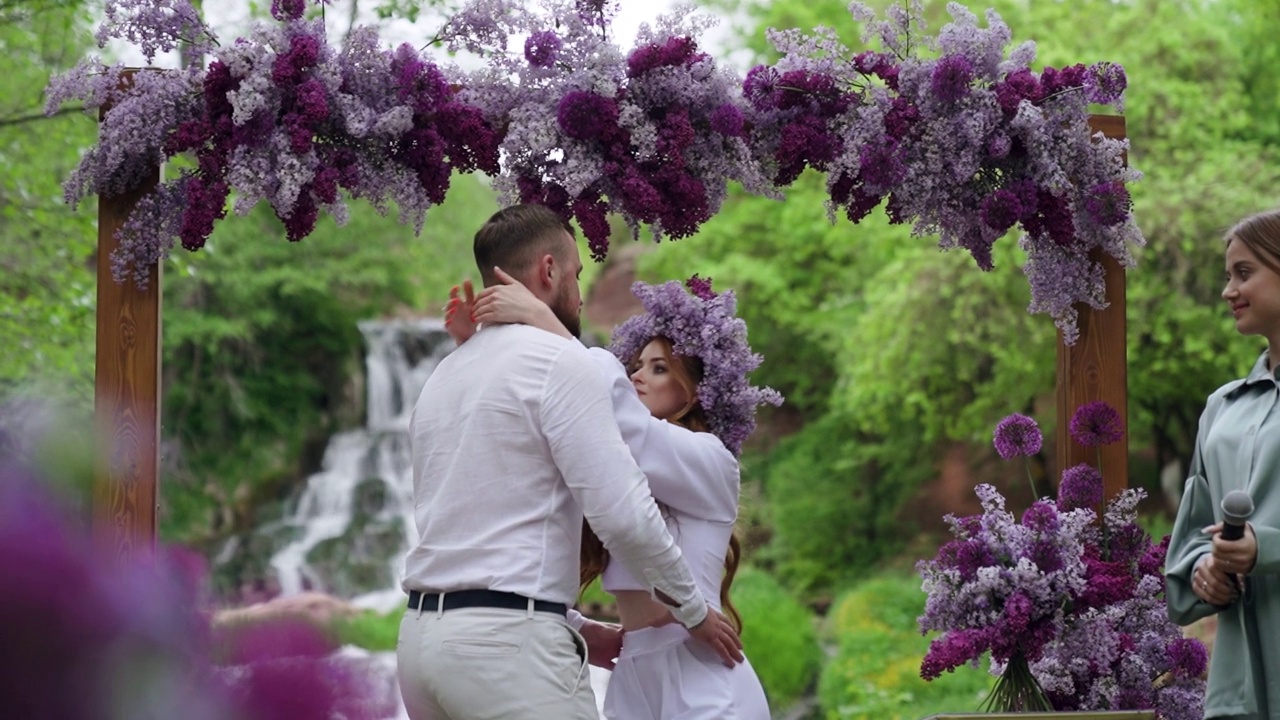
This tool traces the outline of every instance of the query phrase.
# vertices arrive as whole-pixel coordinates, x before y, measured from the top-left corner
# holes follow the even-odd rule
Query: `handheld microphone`
[[[1232,490],[1225,495],[1220,503],[1224,520],[1221,535],[1224,540],[1232,541],[1241,539],[1244,535],[1245,524],[1254,510],[1254,504],[1249,494],[1241,490]]]

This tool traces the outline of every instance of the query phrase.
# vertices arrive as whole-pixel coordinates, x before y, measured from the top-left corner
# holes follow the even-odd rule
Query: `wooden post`
[[[1078,445],[1069,432],[1070,419],[1078,407],[1091,401],[1105,401],[1117,410],[1127,429],[1121,441],[1101,448],[1101,470],[1104,481],[1104,499],[1110,499],[1128,486],[1128,455],[1126,301],[1125,271],[1115,259],[1095,250],[1104,271],[1106,309],[1097,310],[1082,304],[1076,306],[1079,313],[1079,337],[1075,345],[1067,347],[1059,333],[1057,359],[1057,412],[1056,455],[1058,471],[1083,463],[1098,464],[1098,450]],[[1126,130],[1123,116],[1090,116],[1090,129],[1111,138],[1124,139]]]
[[[132,280],[118,285],[111,276],[111,254],[120,246],[116,234],[140,198],[157,187],[160,170],[158,166],[142,184],[126,194],[99,198],[97,279],[95,403],[96,459],[92,491],[93,529],[98,542],[119,563],[153,551],[156,542],[160,426],[161,276],[158,264],[149,269],[147,290],[139,290]],[[131,73],[121,81],[131,83]]]

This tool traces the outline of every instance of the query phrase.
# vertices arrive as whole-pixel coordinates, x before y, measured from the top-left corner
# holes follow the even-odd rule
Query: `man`
[[[726,617],[706,606],[614,421],[608,389],[582,344],[524,325],[487,326],[440,363],[423,388],[411,421],[416,523],[420,539],[407,558],[403,587],[411,594],[398,645],[398,675],[406,707],[412,720],[477,720],[507,718],[595,720],[598,716],[586,666],[588,657],[607,668],[621,646],[619,630],[565,612],[576,596],[581,525],[584,516],[612,553],[636,578],[643,578],[696,640],[715,650],[728,665],[741,660],[741,644]],[[493,267],[501,267],[550,306],[570,332],[579,332],[581,260],[570,227],[553,212],[535,204],[499,210],[475,235],[475,254],[485,285],[497,284]]]

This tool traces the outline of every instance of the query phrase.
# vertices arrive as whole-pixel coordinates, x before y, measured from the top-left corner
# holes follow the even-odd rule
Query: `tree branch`
[[[83,112],[84,106],[74,106],[72,107],[63,107],[51,114],[37,113],[6,118],[0,118],[0,127],[12,126],[51,118],[72,113]]]

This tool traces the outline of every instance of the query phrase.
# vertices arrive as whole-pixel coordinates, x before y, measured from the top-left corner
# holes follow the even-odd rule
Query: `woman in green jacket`
[[[1264,336],[1269,345],[1246,377],[1221,386],[1208,399],[1200,421],[1192,468],[1184,489],[1166,560],[1168,616],[1182,626],[1217,613],[1218,623],[1205,700],[1205,718],[1240,720],[1280,720],[1280,372],[1280,211],[1270,211],[1243,219],[1225,235],[1226,285],[1222,293],[1242,334]],[[1255,508],[1239,541],[1223,539],[1221,499],[1233,489],[1249,493]]]

